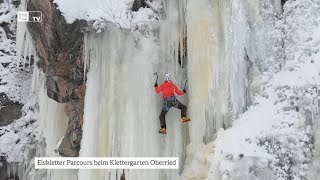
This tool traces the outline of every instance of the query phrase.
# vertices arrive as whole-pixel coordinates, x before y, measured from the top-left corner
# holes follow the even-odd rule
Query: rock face
[[[284,5],[285,4],[287,0],[281,0],[281,4]]]
[[[82,129],[83,111],[85,91],[86,90],[85,83],[86,79],[84,75],[83,47],[84,29],[87,23],[86,21],[78,20],[71,24],[67,24],[64,18],[53,2],[53,0],[29,0],[27,7],[27,11],[41,11],[43,14],[43,19],[41,23],[28,23],[28,29],[32,36],[35,43],[37,53],[40,59],[40,61],[36,64],[43,69],[46,75],[47,94],[51,98],[60,103],[66,103],[66,113],[69,118],[69,122],[65,136],[58,150],[61,155],[73,157],[78,155],[82,133]]]
[[[15,120],[21,118],[22,114],[21,110],[23,106],[23,105],[17,102],[14,102],[10,100],[9,99],[5,93],[0,93],[0,127],[2,126],[6,126],[10,124]]]
[[[135,0],[131,9],[133,11],[138,11],[139,9],[139,8],[143,7],[147,7],[147,3],[146,5],[145,0]]]
[[[7,38],[12,39],[14,38],[14,34],[10,29],[9,25],[11,24],[7,22],[1,22],[0,25],[1,29],[2,27],[5,32]],[[0,2],[1,4],[1,0]]]

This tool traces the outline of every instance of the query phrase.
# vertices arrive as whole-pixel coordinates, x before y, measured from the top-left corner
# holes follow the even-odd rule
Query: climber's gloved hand
[[[186,93],[186,90],[184,89],[183,88],[183,92]]]
[[[158,87],[157,81],[154,86],[154,87]]]

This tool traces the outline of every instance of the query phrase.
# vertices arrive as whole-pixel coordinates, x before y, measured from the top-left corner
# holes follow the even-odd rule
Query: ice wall
[[[188,69],[189,91],[189,115],[192,120],[190,130],[190,136],[192,142],[200,143],[205,133],[206,121],[206,110],[209,99],[209,95],[213,80],[212,77],[214,61],[215,59],[219,59],[219,54],[215,50],[214,46],[218,48],[218,45],[214,45],[213,32],[213,13],[212,4],[208,4],[208,2],[189,1],[187,9],[188,43]]]
[[[256,47],[256,43],[268,43],[268,38],[263,38],[267,28],[260,28],[264,20],[256,10],[260,10],[262,5],[257,1],[199,1],[192,0],[188,1],[163,1],[164,9],[163,16],[160,22],[159,44],[153,37],[144,38],[133,33],[109,26],[102,34],[89,33],[85,39],[85,51],[87,62],[90,66],[88,77],[85,111],[84,131],[80,156],[178,156],[183,158],[185,154],[185,146],[190,138],[193,145],[214,140],[214,134],[219,128],[231,126],[232,122],[250,103],[250,78],[254,72],[258,70],[263,59],[267,58],[268,45]],[[167,115],[168,129],[169,134],[164,138],[157,133],[159,126],[158,117],[161,107],[160,101],[153,93],[153,78],[151,74],[156,71],[161,75],[167,72],[171,73],[175,82],[181,86],[188,76],[189,114],[192,120],[190,127],[190,135],[187,127],[178,122],[179,112],[174,110]],[[162,171],[128,171],[127,176],[134,179],[144,178],[167,179],[176,179],[180,178],[177,172]],[[118,177],[121,171],[81,170],[78,178],[88,179],[89,177],[98,179]],[[188,52],[188,59],[182,55],[186,47]],[[183,103],[188,103],[187,99],[182,98]],[[186,36],[188,37],[186,46]],[[139,174],[144,174],[143,178]]]
[[[186,65],[185,52],[187,47],[186,46],[186,32],[187,34],[185,19],[185,14],[186,0],[163,0],[163,7],[164,11],[162,13],[162,17],[160,20],[160,31],[159,35],[160,47],[160,52],[159,67],[157,68],[160,72],[164,74],[167,72],[172,74],[174,79],[176,83],[181,82],[181,85],[186,76],[185,68],[180,68]],[[179,65],[179,61],[181,62]]]
[[[209,142],[214,140],[214,133],[221,127],[227,128],[231,127],[232,121],[236,119],[240,113],[244,112],[250,103],[251,97],[250,82],[256,76],[263,65],[264,61],[272,51],[270,47],[271,41],[267,33],[270,23],[265,20],[264,3],[259,1],[240,1],[236,0],[230,1],[210,0],[204,1],[188,0],[186,23],[187,21],[188,47],[188,74],[190,94],[189,108],[192,121],[190,131],[190,137],[192,141],[196,143]],[[275,8],[275,2],[273,2],[274,7],[270,4],[271,8]]]
[[[83,137],[81,145],[80,156],[180,156],[182,166],[185,158],[185,148],[190,139],[193,144],[206,143],[214,140],[214,134],[218,129],[223,127],[228,128],[239,113],[243,112],[250,103],[250,79],[263,65],[263,60],[268,57],[269,39],[264,35],[268,29],[263,26],[264,21],[261,10],[263,3],[257,0],[252,1],[230,0],[163,0],[164,10],[160,23],[159,37],[146,37],[108,25],[102,33],[98,34],[91,32],[85,36],[85,54],[86,64],[90,67],[88,75],[84,120]],[[186,125],[181,123],[179,111],[171,110],[167,115],[168,135],[158,135],[159,123],[158,117],[161,110],[161,101],[159,96],[155,95],[153,85],[155,80],[153,74],[156,70],[159,74],[161,83],[166,72],[172,73],[173,81],[182,88],[184,80],[188,77],[188,97],[178,98],[188,106],[191,119],[190,128]],[[44,113],[40,119],[44,128],[55,127],[45,132],[44,137],[47,137],[47,156],[56,156],[54,149],[62,136],[66,126],[66,121],[62,106],[49,100],[45,95],[40,95],[42,112],[52,115],[52,119],[45,118]],[[155,170],[134,170],[126,171],[126,179],[182,179],[180,170],[165,171]],[[121,170],[79,170],[78,179],[115,179],[120,177]],[[62,179],[67,176],[61,171],[49,171],[48,179]],[[31,51],[19,41],[18,45],[24,53]],[[70,176],[76,178],[77,172],[71,172]],[[185,48],[188,52],[188,59],[184,56]],[[22,35],[28,39],[27,34]]]
[[[319,162],[320,156],[320,132],[319,130],[320,126],[319,119],[317,119],[316,121],[315,119],[314,130],[314,144],[313,159],[311,163],[310,164],[310,168],[307,175],[309,176],[307,176],[310,180],[314,180],[318,179],[320,172],[320,160]]]
[[[64,135],[67,125],[68,121],[68,117],[66,116],[65,109],[65,105],[57,102],[51,99],[47,95],[47,91],[44,86],[40,91],[39,98],[40,116],[39,114],[40,126],[43,134],[42,135],[45,139],[46,144],[45,149],[45,153],[41,156],[48,157],[59,157],[57,150],[60,141]],[[47,170],[46,177],[47,180],[72,180],[76,179],[76,170]]]
[[[211,143],[205,146],[201,143],[208,143],[215,140],[215,134],[221,128],[230,128],[234,120],[238,118],[239,114],[243,113],[251,103],[252,96],[259,91],[259,87],[256,88],[252,86],[253,79],[269,67],[266,62],[274,52],[272,49],[272,39],[270,31],[274,29],[274,17],[279,9],[279,5],[280,1],[261,1],[255,0],[251,1],[235,0],[207,0],[203,1],[189,0],[187,4],[186,17],[188,41],[188,69],[189,91],[189,114],[192,120],[190,127],[190,135],[191,143],[187,149],[188,155],[185,167],[184,175],[190,179],[205,178],[209,172],[208,165],[207,155],[214,152],[214,145]],[[208,152],[211,148],[212,152]]]
[[[85,48],[86,60],[90,62],[90,68],[88,75],[84,114],[84,118],[83,137],[81,145],[80,156],[84,157],[89,156],[139,157],[166,156],[183,158],[183,150],[185,145],[183,141],[182,125],[178,111],[169,112],[167,118],[168,133],[166,136],[158,134],[159,126],[159,121],[158,117],[161,110],[161,102],[160,97],[155,94],[153,85],[155,81],[154,72],[159,70],[159,76],[171,68],[166,70],[166,63],[159,59],[159,48],[158,43],[153,37],[145,38],[136,34],[108,25],[106,29],[100,34],[92,33],[88,33],[85,38]],[[131,170],[126,172],[126,179],[180,179],[179,170],[166,171],[156,170]],[[79,179],[115,179],[120,178],[120,174],[122,170],[117,171],[113,170],[79,170]],[[164,69],[157,68],[162,66]],[[158,80],[162,81],[162,77]]]

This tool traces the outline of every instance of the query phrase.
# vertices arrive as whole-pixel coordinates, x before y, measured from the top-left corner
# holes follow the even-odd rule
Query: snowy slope
[[[0,92],[5,92],[10,99],[14,101],[17,101],[21,103],[25,103],[26,101],[25,97],[27,97],[29,92],[27,87],[28,87],[30,83],[29,79],[31,74],[28,68],[24,71],[19,71],[16,67],[15,60],[16,56],[15,54],[16,50],[15,43],[15,37],[12,37],[7,34],[4,29],[0,27],[0,74],[1,78],[0,83]],[[7,1],[0,4],[0,24],[9,24],[8,27],[13,34],[16,30],[16,18],[17,10],[15,6],[11,4],[11,1]]]
[[[12,3],[12,1],[5,1],[0,4],[0,24],[7,23],[10,30],[13,34],[12,38],[6,35],[8,35],[2,27],[0,27],[0,93],[5,93],[10,100],[24,104],[22,111],[22,116],[21,118],[6,126],[0,127],[0,156],[5,158],[10,162],[20,162],[25,158],[26,158],[29,152],[34,146],[34,142],[39,139],[39,134],[37,120],[38,109],[37,104],[37,100],[33,93],[30,93],[31,84],[32,84],[33,65],[31,65],[30,61],[26,61],[26,64],[19,64],[17,68],[16,44],[16,40],[15,36],[16,32],[16,20],[17,8]],[[27,66],[24,69],[23,66]],[[2,105],[1,101],[0,105]]]
[[[305,179],[308,175],[308,170],[311,166],[313,146],[313,140],[314,131],[319,131],[313,127],[319,119],[318,113],[319,109],[318,104],[318,98],[320,78],[320,56],[319,52],[320,46],[320,31],[319,27],[320,17],[320,3],[312,0],[300,1],[289,0],[284,7],[283,18],[276,22],[281,25],[277,28],[284,31],[283,37],[284,41],[285,62],[280,62],[280,58],[275,56],[272,58],[278,58],[278,63],[272,65],[273,67],[256,79],[254,82],[260,86],[260,92],[254,98],[253,105],[233,123],[233,127],[227,130],[220,130],[216,140],[207,146],[214,146],[211,155],[207,157],[203,154],[200,159],[207,161],[209,174],[208,179]],[[274,69],[278,69],[279,65],[282,70],[274,74]],[[208,147],[203,147],[192,151],[202,151]],[[312,176],[315,180],[317,175]]]

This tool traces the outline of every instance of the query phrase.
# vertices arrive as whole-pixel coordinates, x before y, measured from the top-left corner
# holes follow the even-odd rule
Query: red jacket
[[[161,84],[161,85],[155,88],[156,93],[158,93],[162,92],[162,98],[164,99],[171,96],[175,96],[175,93],[179,95],[181,95],[186,94],[178,88],[172,81],[168,81]]]

